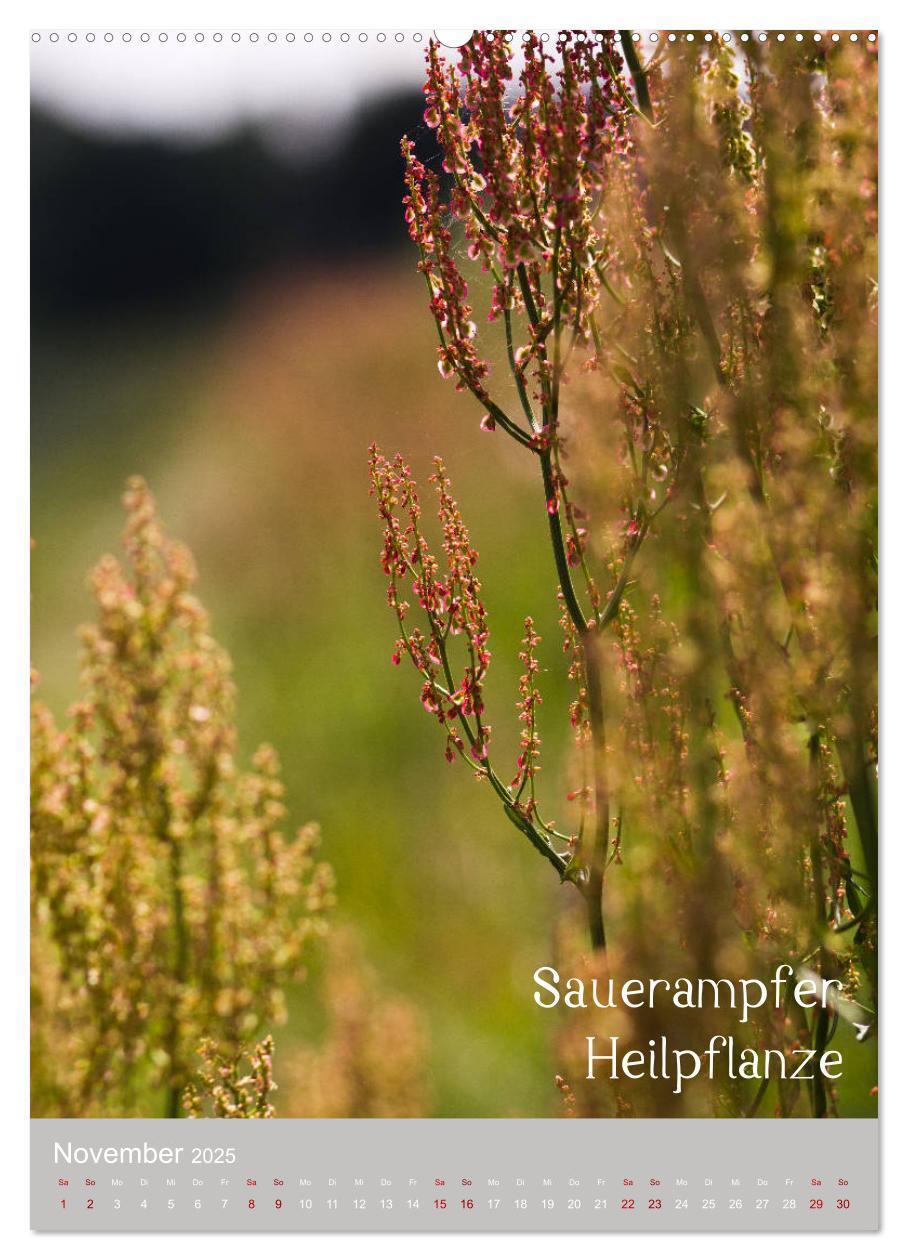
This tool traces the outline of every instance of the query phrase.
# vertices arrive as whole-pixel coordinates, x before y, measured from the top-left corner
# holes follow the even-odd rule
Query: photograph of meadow
[[[877,1099],[877,51],[874,37],[608,31],[480,31],[458,49],[424,32],[97,37],[32,48],[32,1115],[37,1116],[420,1117],[873,1117]],[[718,1038],[728,1052],[676,1090],[668,1072],[591,1073],[590,1041],[648,1055],[703,1050]],[[795,1063],[829,1055],[837,1073],[799,1076]],[[740,1052],[776,1065],[762,1076],[733,1070]],[[688,983],[716,1000],[671,1003],[664,995]],[[651,1001],[593,1001],[629,983]]]

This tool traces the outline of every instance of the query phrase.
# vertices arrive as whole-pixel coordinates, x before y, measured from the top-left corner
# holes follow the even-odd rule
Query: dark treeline
[[[77,318],[84,313],[168,306],[175,301],[202,302],[256,271],[403,245],[406,237],[401,210],[403,189],[399,139],[405,131],[426,143],[419,95],[399,94],[370,101],[330,146],[320,146],[317,155],[292,160],[277,155],[256,130],[244,129],[212,143],[188,147],[157,140],[114,137],[79,130],[38,110],[32,115],[32,313],[37,321]]]

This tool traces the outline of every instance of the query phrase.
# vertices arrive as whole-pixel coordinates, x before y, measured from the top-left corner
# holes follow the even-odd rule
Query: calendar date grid
[[[32,1121],[32,1220],[35,1229],[64,1231],[349,1230],[780,1230],[848,1232],[877,1229],[877,1121],[498,1120],[56,1121]]]
[[[200,1212],[314,1214],[345,1211],[420,1214],[447,1212],[514,1213],[541,1211],[648,1213],[665,1212],[768,1211],[773,1205],[782,1211],[849,1212],[853,1205],[849,1178],[791,1177],[750,1179],[653,1176],[548,1178],[415,1176],[334,1178],[320,1174],[309,1176],[198,1176],[186,1183],[174,1177],[109,1178],[58,1179],[56,1187],[60,1212],[99,1211],[119,1212],[125,1207],[156,1213],[172,1212],[181,1207]]]

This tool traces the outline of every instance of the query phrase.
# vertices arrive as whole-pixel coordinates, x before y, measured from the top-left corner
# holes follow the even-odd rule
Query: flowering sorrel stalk
[[[316,860],[317,831],[309,826],[289,840],[283,833],[284,791],[275,750],[263,745],[253,756],[251,769],[240,773],[235,762],[234,694],[228,657],[211,636],[207,614],[191,589],[196,576],[190,552],[165,536],[147,487],[136,477],[126,491],[125,565],[108,555],[90,575],[98,619],[84,630],[83,697],[61,730],[44,704],[34,705],[32,749],[33,1007],[33,1104],[36,1115],[179,1115],[183,1091],[193,1077],[198,1043],[207,1037],[209,1054],[235,1063],[243,1046],[284,1017],[284,986],[302,974],[303,948],[323,928],[324,912],[331,900],[331,869]]]
[[[225,1058],[210,1039],[203,1039],[198,1050],[201,1063],[196,1079],[185,1086],[182,1105],[190,1118],[201,1118],[207,1115],[218,1118],[236,1118],[261,1119],[274,1117],[275,1109],[270,1096],[277,1086],[273,1078],[272,1064],[274,1049],[273,1040],[269,1035],[246,1056],[241,1051]],[[248,1070],[242,1067],[244,1058],[248,1061]]]
[[[481,423],[488,432],[500,427],[538,460],[552,550],[566,617],[567,646],[576,658],[572,671],[578,694],[573,720],[588,755],[592,784],[578,793],[592,805],[591,835],[562,833],[540,821],[533,788],[533,766],[538,752],[531,662],[535,633],[527,623],[521,705],[525,724],[519,776],[506,789],[492,769],[485,751],[487,732],[481,731],[479,766],[502,799],[509,817],[586,899],[592,947],[605,947],[601,892],[612,839],[598,639],[615,616],[634,561],[656,509],[634,508],[616,581],[603,600],[586,560],[587,536],[563,470],[559,407],[569,353],[578,345],[601,346],[596,310],[613,258],[612,242],[596,221],[595,209],[614,166],[629,151],[628,119],[633,109],[611,41],[563,35],[558,42],[559,66],[557,84],[541,39],[527,35],[516,95],[509,101],[512,53],[503,31],[475,37],[465,46],[458,71],[444,64],[437,43],[428,46],[425,121],[436,130],[452,189],[444,205],[440,178],[417,159],[411,142],[402,142],[407,169],[406,216],[427,284],[439,338],[439,371],[473,394],[487,411]],[[480,355],[465,282],[454,259],[448,214],[461,221],[469,254],[495,281],[489,320],[500,321],[521,416],[515,421],[486,385],[490,365]],[[373,455],[373,474],[392,548],[395,530],[392,506],[402,473]],[[449,731],[448,751],[457,746]]]
[[[474,554],[442,469],[438,470],[439,512],[460,541],[439,565],[422,538],[415,486],[404,460],[372,455],[373,482],[385,528],[384,565],[401,635],[395,658],[408,654],[423,677],[423,702],[445,729],[449,757],[463,757],[497,792],[509,817],[585,900],[593,967],[602,966],[604,873],[622,862],[608,889],[611,957],[632,961],[633,974],[761,975],[780,961],[840,981],[862,1037],[876,1019],[876,259],[875,44],[742,41],[738,55],[714,32],[649,45],[646,63],[631,32],[562,32],[548,53],[543,36],[478,31],[451,66],[429,45],[425,121],[438,138],[443,170],[429,170],[405,139],[406,213],[437,334],[439,372],[480,404],[482,430],[507,435],[535,459],[557,581],[582,774],[570,797],[581,809],[576,827],[542,823],[535,804],[537,680],[534,625],[527,623],[519,704],[523,727],[517,777],[494,773],[482,701],[490,649]],[[762,1045],[823,1049],[847,1017],[820,1005],[810,1015],[790,1004],[752,1033]],[[488,320],[501,334],[480,337],[460,259],[464,256],[492,285]],[[731,1114],[755,1114],[769,1094],[730,1083],[714,1104]],[[822,1082],[804,1101],[819,1116],[836,1107],[832,1085]],[[572,1090],[581,1114],[607,1114],[580,1081]],[[780,1083],[776,1110],[793,1115],[803,1093]],[[634,1024],[642,1045],[654,1031],[643,1011]],[[617,1096],[612,1113],[633,1106]]]

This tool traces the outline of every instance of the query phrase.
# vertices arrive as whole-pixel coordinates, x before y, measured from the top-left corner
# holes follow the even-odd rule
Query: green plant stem
[[[168,1089],[167,1115],[174,1119],[181,1114],[181,1089],[178,1078],[180,1026],[179,1010],[183,989],[187,980],[188,954],[188,940],[185,913],[185,900],[182,887],[182,858],[179,842],[170,839],[170,870],[172,905],[175,942],[175,992],[170,1016],[169,1045],[171,1079]]]
[[[819,767],[820,757],[820,733],[814,729],[809,740],[810,774],[815,816],[812,824],[809,847],[818,951],[818,971],[821,981],[827,977],[831,960],[824,943],[827,928],[823,857],[820,840],[822,821],[822,810],[819,803],[820,795]],[[825,1001],[821,982],[821,988],[814,1025],[814,1049],[818,1059],[824,1053],[829,1037],[829,1012]],[[822,1118],[827,1115],[828,1103],[825,1079],[821,1073],[816,1073],[811,1088],[811,1104],[814,1117]]]
[[[592,742],[593,783],[595,796],[595,825],[592,849],[590,854],[588,882],[585,888],[588,927],[593,950],[606,949],[606,937],[602,901],[610,832],[610,808],[606,770],[605,725],[601,675],[598,653],[597,633],[593,630],[586,633],[582,639],[586,672]]]
[[[567,559],[560,513],[557,506],[560,492],[554,474],[551,452],[547,450],[540,453],[540,459],[551,543],[558,577],[569,615],[579,635],[585,636],[588,629],[588,623],[576,595]]]
[[[609,837],[609,811],[608,790],[605,769],[605,724],[601,674],[598,656],[598,622],[589,623],[583,613],[574,590],[566,553],[560,515],[556,505],[558,496],[550,450],[544,450],[540,456],[550,535],[557,574],[568,613],[580,637],[583,653],[589,703],[596,820],[593,844],[588,865],[588,878],[582,889],[587,908],[587,919],[591,944],[594,950],[606,949],[606,942],[602,898]]]
[[[653,121],[653,112],[646,74],[643,68],[630,30],[621,30],[620,35],[621,46],[630,71],[640,112],[651,122]]]
[[[873,789],[869,779],[864,743],[860,735],[857,722],[853,716],[854,732],[849,740],[839,740],[837,746],[840,759],[845,773],[847,789],[861,839],[867,873],[871,886],[871,895],[875,904],[878,892],[878,833],[877,806]]]

